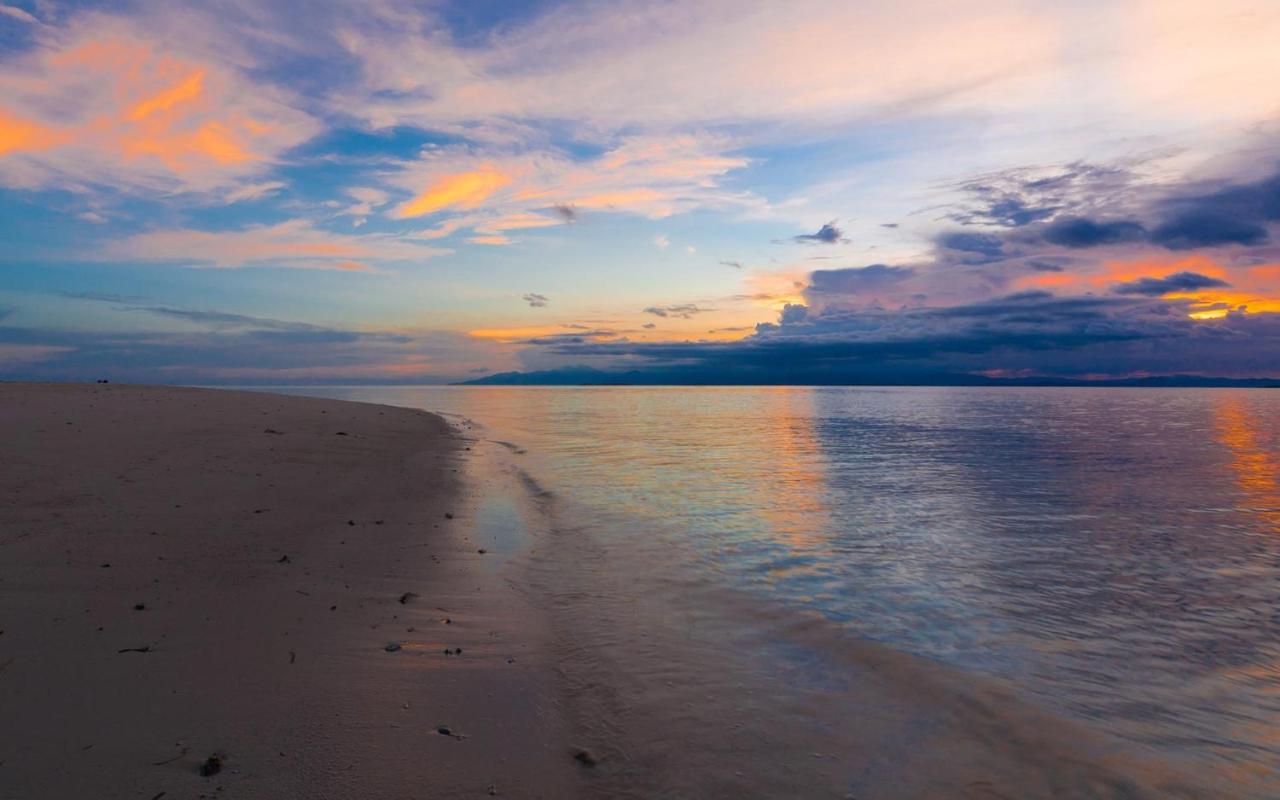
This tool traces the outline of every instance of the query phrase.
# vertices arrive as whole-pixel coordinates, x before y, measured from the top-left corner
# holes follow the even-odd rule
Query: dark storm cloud
[[[576,222],[580,219],[580,215],[574,206],[563,204],[552,206],[553,213],[566,223]]]
[[[1267,223],[1280,221],[1280,174],[1274,174],[1262,180],[1173,197],[1163,204],[1168,215],[1152,232],[1152,241],[1173,251],[1230,244],[1255,245],[1268,241]]]
[[[823,225],[816,233],[792,236],[792,241],[804,244],[840,244],[848,241],[843,235],[843,231],[838,227],[836,221],[834,220]]]
[[[1267,230],[1260,223],[1235,217],[1223,212],[1203,209],[1180,214],[1157,227],[1152,233],[1152,241],[1171,250],[1186,250],[1230,244],[1249,245],[1263,244],[1268,238]]]
[[[538,308],[547,306],[549,304],[549,300],[546,296],[536,293],[527,293],[522,296],[522,299],[531,307]]]
[[[1141,240],[1146,234],[1146,230],[1140,223],[1125,220],[1106,222],[1099,222],[1085,217],[1065,216],[1055,219],[1045,227],[1042,233],[1044,240],[1052,244],[1070,248],[1085,248],[1103,245],[1116,244]]]
[[[1202,289],[1228,287],[1229,283],[1223,280],[1188,271],[1183,271],[1161,278],[1144,277],[1117,285],[1113,291],[1118,294],[1156,297],[1175,292],[1188,292]]]
[[[716,343],[575,343],[561,349],[565,355],[638,356],[657,360],[698,361],[765,367],[771,363],[795,365],[806,361],[813,365],[849,360],[924,359],[952,353],[983,353],[1005,348],[1042,350],[1075,347],[1094,343],[1141,339],[1156,335],[1157,327],[1150,323],[1182,325],[1182,320],[1167,313],[1169,304],[1121,298],[1089,297],[1060,298],[1046,292],[1027,292],[961,306],[888,311],[879,309],[840,312],[815,315],[794,306],[779,323],[758,326],[756,335],[740,342]]]

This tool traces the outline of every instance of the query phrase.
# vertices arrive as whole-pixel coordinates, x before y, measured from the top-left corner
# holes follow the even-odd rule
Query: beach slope
[[[462,444],[440,417],[411,409],[241,392],[98,384],[0,384],[0,715],[0,798],[350,797],[565,796],[572,774],[534,674],[513,665],[520,625],[484,599],[487,575],[475,566],[476,552],[453,527]],[[505,636],[503,649],[483,646]]]

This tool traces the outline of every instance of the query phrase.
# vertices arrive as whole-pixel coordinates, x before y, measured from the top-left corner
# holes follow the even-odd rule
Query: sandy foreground
[[[551,708],[547,665],[540,657],[538,625],[485,562],[483,535],[469,528],[458,470],[464,444],[440,417],[410,409],[250,393],[116,385],[0,384],[0,798],[295,798],[558,797],[576,793],[577,765]],[[206,778],[198,772],[212,755],[222,769]]]

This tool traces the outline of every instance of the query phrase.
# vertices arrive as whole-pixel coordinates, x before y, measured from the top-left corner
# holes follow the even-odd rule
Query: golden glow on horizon
[[[474,209],[496,192],[511,182],[511,176],[492,168],[441,176],[424,192],[404,205],[397,211],[396,216],[401,219],[426,215],[447,208]]]
[[[1276,442],[1265,442],[1259,418],[1251,408],[1245,394],[1231,391],[1222,395],[1214,405],[1216,425],[1220,442],[1225,445],[1232,457],[1231,464],[1238,486],[1255,508],[1268,511],[1280,508],[1280,460],[1274,455]],[[1280,532],[1280,517],[1265,512],[1258,515],[1276,532]]]
[[[1230,286],[1192,291],[1174,291],[1161,296],[1162,300],[1190,302],[1188,317],[1198,321],[1209,321],[1223,318],[1233,311],[1240,310],[1250,313],[1280,313],[1280,265],[1273,264],[1243,268],[1223,266],[1205,254],[1160,261],[1107,261],[1097,273],[1058,272],[1024,276],[1014,283],[1015,288],[1075,292],[1104,292],[1120,284],[1147,278],[1159,279],[1181,272],[1191,272],[1225,281]]]

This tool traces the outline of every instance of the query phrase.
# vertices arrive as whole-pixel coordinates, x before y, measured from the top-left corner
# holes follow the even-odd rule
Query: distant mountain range
[[[807,371],[774,371],[756,376],[737,374],[719,374],[691,368],[609,371],[583,366],[575,366],[541,371],[500,373],[462,382],[458,385],[606,385],[613,386],[636,385],[802,385],[863,386],[890,385],[921,386],[1168,387],[1280,388],[1280,378],[1237,378],[1176,375],[1091,380],[1043,376],[1008,378],[997,378],[971,374],[935,373],[904,374],[900,372],[834,375],[829,372]]]

